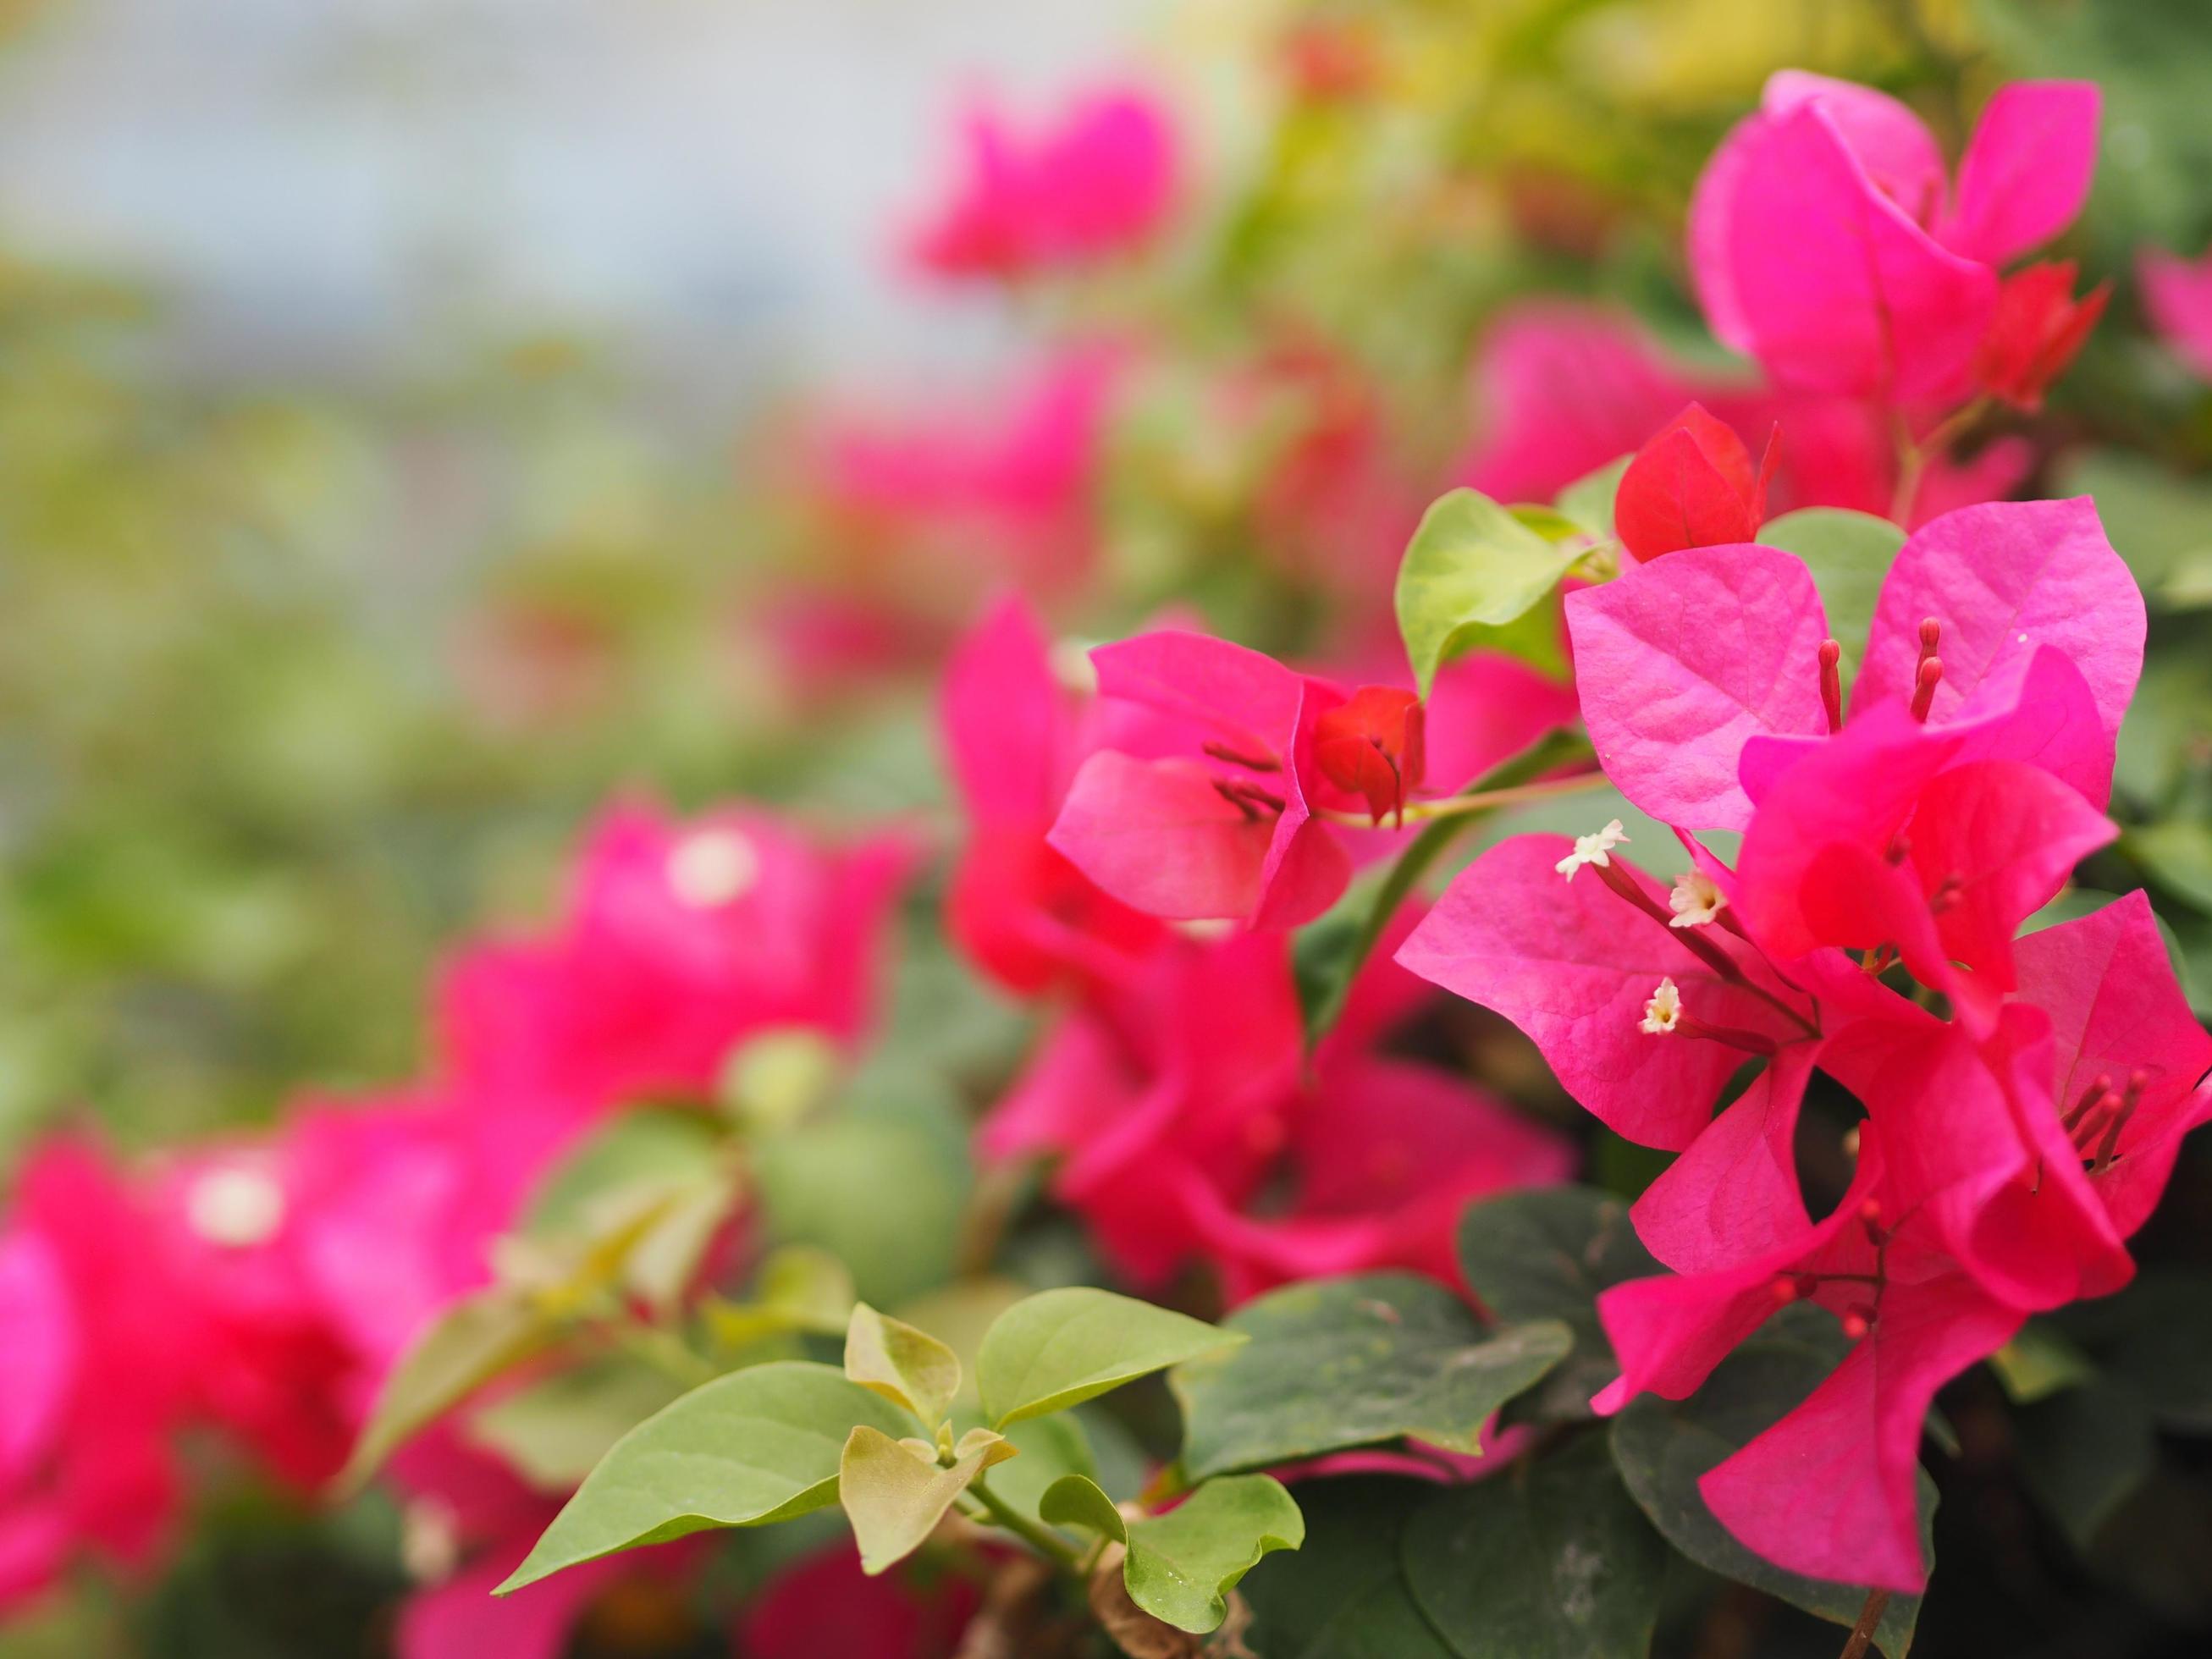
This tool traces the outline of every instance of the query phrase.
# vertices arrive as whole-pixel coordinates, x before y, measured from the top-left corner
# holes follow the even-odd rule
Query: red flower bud
[[[1419,785],[1423,773],[1425,710],[1415,693],[1395,687],[1367,686],[1321,716],[1316,724],[1315,757],[1322,775],[1339,787],[1363,798],[1376,823],[1391,811],[1401,811],[1407,792]]]
[[[2110,294],[2110,283],[2102,284],[2076,301],[2071,295],[2077,267],[2073,261],[2050,261],[2026,266],[2003,281],[1990,325],[1977,351],[1975,371],[1978,382],[1991,394],[2022,410],[2039,409],[2045,389],[2071,362],[2101,314]]]
[[[1615,504],[1615,523],[1620,543],[1640,562],[1686,548],[1753,541],[1764,518],[1766,486],[1777,458],[1777,441],[1771,435],[1755,475],[1747,447],[1735,431],[1693,402],[1642,447],[1622,477]]]

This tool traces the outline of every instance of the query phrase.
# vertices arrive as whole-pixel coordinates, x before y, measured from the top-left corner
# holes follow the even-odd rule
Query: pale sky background
[[[988,341],[989,318],[913,295],[891,271],[890,227],[945,167],[959,89],[982,83],[1031,108],[1140,56],[1160,0],[62,0],[0,62],[0,246],[145,281],[173,304],[185,361],[204,374],[370,374],[402,368],[478,324],[578,323],[620,342],[641,361],[774,375],[850,372],[878,355],[969,355]]]

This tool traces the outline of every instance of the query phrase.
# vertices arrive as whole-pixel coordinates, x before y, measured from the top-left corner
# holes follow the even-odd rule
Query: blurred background
[[[2105,140],[2089,210],[2060,249],[2114,292],[2105,321],[2040,415],[1993,432],[2023,495],[2090,490],[2152,600],[2151,664],[2121,754],[2122,842],[2088,872],[2092,888],[2154,887],[2201,1013],[2212,979],[2212,394],[2153,327],[2133,273],[2145,249],[2199,255],[2212,238],[2212,28],[2198,0],[0,0],[0,1172],[40,1133],[90,1121],[128,1152],[268,1122],[301,1092],[386,1086],[422,1068],[427,989],[455,939],[545,917],[585,823],[626,788],[687,807],[751,795],[835,829],[908,819],[953,842],[935,734],[935,674],[989,592],[1019,585],[1070,638],[1109,638],[1173,605],[1282,655],[1372,661],[1394,647],[1389,575],[1421,506],[1455,482],[1535,500],[1637,445],[1686,394],[1732,375],[1686,292],[1680,222],[1698,171],[1778,67],[1865,80],[1907,99],[1953,155],[1991,87],[2022,75],[2088,76],[2105,89]],[[2171,1444],[2094,1569],[2079,1567],[2009,1474],[1946,1491],[1949,1598],[1927,1613],[1929,1651],[1984,1653],[1992,1618],[2115,1632],[2109,1651],[2185,1652],[2212,1622],[2212,1525],[2203,1449]],[[1067,270],[962,276],[916,243],[960,185],[978,100],[1034,129],[1089,92],[1129,85],[1159,100],[1174,132],[1173,199],[1144,234]],[[284,1550],[225,1549],[268,1518],[250,1505],[204,1529],[140,1628],[161,1653],[306,1653],[396,1594],[392,1516],[339,1515],[327,1555],[374,1565],[298,1606]],[[921,1042],[973,1107],[1005,1084],[1028,1040],[1018,1013],[952,958],[928,874],[910,902],[890,1053]],[[2147,1258],[2203,1264],[2212,1178],[2199,1147],[2147,1239]],[[1586,1125],[1592,1180],[1633,1193],[1651,1162]],[[1729,1654],[1727,1601],[1712,1620],[1669,1613],[1670,1650]],[[0,1653],[82,1653],[88,1627],[63,1616],[45,1636],[0,1632]],[[1829,1629],[1802,1620],[1759,1652],[1833,1651]],[[1541,1076],[1492,1079],[1573,1119]],[[1564,471],[1514,450],[1540,424]]]

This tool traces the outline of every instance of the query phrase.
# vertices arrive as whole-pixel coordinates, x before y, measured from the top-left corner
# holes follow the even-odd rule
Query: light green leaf
[[[1461,1299],[1440,1285],[1412,1273],[1382,1273],[1291,1285],[1246,1304],[1225,1321],[1223,1328],[1250,1338],[1244,1346],[1199,1358],[1177,1367],[1170,1380],[1185,1411],[1184,1468],[1194,1480],[1235,1469],[1255,1468],[1407,1436],[1468,1454],[1480,1451],[1480,1426],[1506,1401],[1533,1385],[1571,1349],[1574,1334],[1556,1319],[1486,1333]]]
[[[963,1437],[952,1464],[943,1467],[915,1442],[895,1438],[864,1424],[853,1429],[842,1452],[837,1477],[838,1498],[852,1525],[866,1574],[876,1576],[907,1557],[929,1536],[954,1502],[983,1469],[1015,1454],[1015,1447],[989,1431],[974,1431]]]
[[[2194,818],[2173,818],[2162,823],[2128,830],[2123,834],[2119,847],[2142,864],[2157,886],[2198,909],[2212,915],[2212,826]]]
[[[1833,507],[1812,507],[1781,515],[1760,527],[1759,542],[1796,554],[1810,569],[1826,611],[1830,633],[1842,647],[1841,673],[1847,690],[1865,645],[1881,587],[1905,540],[1905,532],[1891,521],[1866,514]]]
[[[984,1414],[996,1426],[1065,1408],[1150,1373],[1245,1339],[1196,1320],[1140,1301],[1088,1287],[1066,1287],[1029,1296],[997,1317],[986,1334],[978,1357],[978,1382]]]
[[[1686,1401],[1671,1402],[1647,1395],[1636,1399],[1613,1419],[1610,1437],[1614,1460],[1631,1496],[1668,1542],[1697,1564],[1842,1626],[1853,1625],[1863,1604],[1868,1589],[1804,1577],[1773,1565],[1742,1545],[1711,1515],[1697,1487],[1702,1476],[1802,1401],[1832,1370],[1833,1355],[1801,1344],[1762,1337],[1743,1345]],[[1875,1632],[1875,1642],[1891,1659],[1905,1659],[1922,1598],[1899,1593],[1892,1596]],[[1931,1560],[1935,1486],[1923,1472],[1918,1476],[1923,1547]]]
[[[1042,1493],[1036,1506],[1040,1518],[1050,1525],[1084,1528],[1117,1542],[1127,1542],[1127,1522],[1113,1500],[1092,1478],[1079,1473],[1070,1473],[1054,1481]]]
[[[1297,1504],[1279,1483],[1266,1475],[1234,1476],[1207,1481],[1172,1511],[1129,1522],[1096,1482],[1073,1474],[1054,1483],[1040,1502],[1040,1517],[1051,1524],[1084,1528],[1126,1547],[1122,1578],[1131,1598],[1145,1612],[1185,1632],[1201,1634],[1217,1628],[1226,1615],[1225,1595],[1263,1555],[1278,1549],[1297,1549],[1304,1540],[1304,1521]]]
[[[661,1372],[619,1355],[586,1364],[534,1382],[473,1412],[464,1433],[471,1443],[495,1453],[526,1480],[542,1491],[562,1496],[573,1492],[623,1434],[672,1402],[681,1390]]]
[[[1626,453],[1562,489],[1556,500],[1559,511],[1599,542],[1615,539],[1614,505],[1621,479],[1635,457]]]
[[[499,1593],[512,1591],[572,1565],[619,1551],[719,1527],[750,1526],[787,1518],[836,1501],[840,1455],[854,1425],[865,1425],[894,1436],[912,1426],[897,1408],[824,1364],[783,1361],[732,1372],[690,1391],[622,1437],[594,1469]]]
[[[1431,507],[1409,544],[1399,569],[1395,593],[1396,617],[1421,693],[1425,696],[1441,665],[1479,645],[1495,645],[1556,672],[1563,664],[1550,608],[1538,609],[1584,548],[1552,542],[1494,501],[1468,489],[1444,495]]]
[[[756,1273],[751,1298],[741,1304],[710,1300],[706,1306],[707,1322],[716,1341],[726,1348],[735,1349],[767,1338],[796,1333],[835,1336],[846,1329],[854,1302],[852,1279],[842,1263],[825,1251],[806,1245],[788,1245],[770,1252]]]
[[[2096,1375],[2096,1366],[2059,1329],[2045,1320],[2030,1320],[1990,1361],[2008,1397],[2017,1404],[2028,1404],[2091,1381]]]
[[[387,1377],[337,1484],[343,1489],[355,1489],[413,1436],[498,1376],[550,1347],[557,1329],[530,1294],[512,1286],[497,1285],[458,1300],[441,1313],[398,1360]]]
[[[950,1348],[926,1333],[860,1303],[854,1307],[847,1332],[844,1352],[844,1373],[851,1380],[912,1412],[933,1432],[961,1390],[961,1362]]]
[[[805,1028],[764,1032],[746,1040],[732,1053],[725,1065],[718,1092],[725,1109],[738,1124],[755,1132],[783,1130],[796,1124],[828,1101],[843,1071],[843,1058],[836,1045],[820,1031]]]
[[[586,1238],[605,1231],[619,1211],[635,1202],[640,1193],[662,1193],[696,1179],[715,1154],[720,1141],[712,1120],[696,1112],[647,1109],[615,1116],[560,1163],[538,1188],[523,1231],[538,1240]]]
[[[1407,1579],[1417,1604],[1461,1659],[1642,1659],[1650,1646],[1667,1556],[1666,1548],[1624,1491],[1601,1439],[1588,1438],[1560,1452],[1522,1463],[1504,1475],[1449,1490],[1414,1514],[1401,1544]]]

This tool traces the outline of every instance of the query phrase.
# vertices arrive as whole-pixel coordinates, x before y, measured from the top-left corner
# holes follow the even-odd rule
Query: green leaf
[[[522,1231],[538,1239],[593,1237],[605,1231],[617,1210],[634,1201],[640,1192],[660,1192],[697,1180],[703,1166],[714,1157],[720,1141],[711,1120],[697,1113],[670,1109],[648,1109],[623,1113],[586,1139],[558,1165],[538,1189]]]
[[[633,1547],[669,1540],[712,1528],[757,1525],[787,1518],[836,1501],[840,1457],[853,1426],[864,1424],[894,1436],[912,1426],[898,1409],[827,1365],[782,1361],[736,1371],[693,1389],[624,1436],[606,1455],[498,1593],[507,1593],[572,1565]]]
[[[1150,1304],[1090,1287],[1066,1287],[1029,1296],[997,1317],[984,1337],[977,1362],[978,1382],[984,1414],[995,1426],[1060,1410],[1201,1353],[1244,1340],[1243,1337]]]
[[[1699,1478],[1802,1401],[1832,1370],[1832,1356],[1805,1345],[1762,1338],[1741,1346],[1687,1401],[1671,1402],[1647,1395],[1636,1399],[1614,1419],[1610,1436],[1613,1457],[1629,1492],[1668,1541],[1697,1564],[1845,1627],[1856,1623],[1867,1589],[1803,1577],[1777,1567],[1738,1542],[1712,1515],[1697,1488]],[[1876,1631],[1875,1642],[1893,1659],[1903,1659],[1910,1648],[1921,1597],[1893,1594]],[[1931,1560],[1935,1487],[1923,1471],[1919,1477],[1923,1547]]]
[[[528,1482],[544,1492],[564,1496],[573,1492],[623,1434],[672,1402],[681,1389],[659,1371],[619,1355],[592,1361],[531,1383],[471,1413],[464,1436],[471,1443],[495,1453]]]
[[[706,1304],[706,1321],[717,1343],[734,1350],[768,1338],[795,1333],[836,1336],[846,1329],[854,1302],[851,1276],[842,1263],[826,1252],[810,1246],[791,1244],[769,1252],[756,1273],[751,1297],[743,1304],[711,1300]]]
[[[534,1297],[514,1286],[498,1285],[459,1299],[438,1316],[400,1358],[387,1377],[338,1481],[341,1489],[355,1489],[413,1436],[501,1374],[550,1348],[557,1332]]]
[[[838,1496],[859,1543],[864,1573],[876,1576],[907,1557],[929,1536],[954,1502],[984,1468],[1016,1453],[1001,1436],[980,1429],[963,1437],[950,1466],[940,1466],[924,1443],[895,1438],[867,1425],[854,1427],[842,1453],[837,1480]]]
[[[847,1264],[859,1294],[878,1306],[894,1306],[944,1281],[951,1273],[961,1217],[972,1174],[961,1109],[939,1078],[911,1070],[900,1079],[855,1079],[847,1105],[830,1116],[813,1118],[785,1133],[763,1135],[753,1146],[754,1170],[771,1235],[780,1243],[817,1245]],[[871,1102],[853,1097],[872,1082],[884,1097]]]
[[[1083,1527],[1126,1546],[1122,1578],[1132,1601],[1145,1612],[1186,1632],[1204,1633],[1216,1629],[1226,1615],[1226,1594],[1268,1552],[1299,1549],[1305,1537],[1304,1517],[1289,1492],[1271,1477],[1248,1474],[1209,1480],[1167,1514],[1127,1522],[1097,1484],[1080,1475],[1068,1475],[1048,1488],[1040,1506],[1041,1518],[1052,1524]]]
[[[2101,1356],[2108,1371],[2136,1387],[2160,1427],[2194,1436],[2212,1433],[2212,1322],[2204,1316],[2212,1304],[2212,1273],[2202,1269],[2163,1266],[2145,1270],[2125,1291],[2102,1307],[2121,1327],[2118,1340]]]
[[[2008,1343],[1990,1356],[1990,1364],[2010,1400],[2023,1406],[2091,1381],[2096,1375],[2096,1367],[2057,1327],[2044,1320],[2029,1320]]]
[[[2120,450],[2079,453],[2060,465],[2058,495],[2092,495],[2112,544],[2145,589],[2155,591],[2174,574],[2212,559],[2212,492],[2201,483],[2179,477],[2150,459]]]
[[[763,1032],[745,1041],[732,1053],[725,1065],[718,1092],[726,1110],[739,1125],[756,1132],[786,1130],[797,1123],[829,1100],[842,1073],[845,1062],[838,1048],[821,1032],[809,1028]]]
[[[1643,1659],[1652,1639],[1668,1552],[1620,1485],[1601,1437],[1591,1436],[1551,1456],[1523,1462],[1504,1475],[1449,1490],[1419,1510],[1407,1525],[1401,1546],[1406,1578],[1419,1608],[1461,1659]]]
[[[2157,886],[2201,911],[2212,915],[2212,826],[2192,818],[2175,818],[2123,832],[2119,848],[2142,865]]]
[[[1555,672],[1564,665],[1550,609],[1538,609],[1584,548],[1555,544],[1494,501],[1468,489],[1448,493],[1430,507],[1406,550],[1396,580],[1396,617],[1421,694],[1426,696],[1439,667],[1480,644],[1507,649]]]
[[[1626,453],[1567,485],[1556,497],[1559,511],[1599,542],[1615,540],[1614,505],[1621,479],[1635,457]]]
[[[1432,1484],[1399,1478],[1355,1474],[1301,1481],[1298,1498],[1309,1527],[1306,1545],[1294,1559],[1261,1561],[1242,1587],[1255,1618],[1247,1644],[1269,1659],[1450,1659],[1450,1653],[1416,1605],[1402,1569],[1401,1541],[1409,1519],[1437,1492]]]
[[[1080,1473],[1071,1473],[1054,1480],[1041,1495],[1036,1507],[1040,1519],[1052,1525],[1083,1528],[1117,1542],[1127,1542],[1127,1523],[1115,1503],[1093,1478]]]
[[[1246,1346],[1184,1363],[1170,1377],[1185,1413],[1182,1462],[1191,1479],[1285,1462],[1407,1436],[1463,1453],[1479,1452],[1480,1426],[1504,1401],[1533,1385],[1568,1352],[1575,1338],[1565,1324],[1549,1320],[1487,1334],[1457,1296],[1433,1281],[1407,1273],[1383,1273],[1294,1285],[1246,1304],[1224,1322],[1224,1328],[1249,1337]]]
[[[1864,649],[1881,587],[1905,538],[1905,532],[1889,520],[1867,514],[1832,507],[1812,507],[1781,515],[1760,527],[1759,542],[1796,554],[1810,569],[1826,611],[1830,633],[1842,647],[1841,672],[1847,690],[1861,653]]]
[[[1635,1237],[1625,1201],[1591,1188],[1564,1186],[1508,1194],[1470,1206],[1462,1219],[1458,1238],[1460,1263],[1469,1285],[1485,1305],[1508,1326],[1549,1319],[1564,1321],[1573,1337],[1571,1354],[1522,1405],[1534,1418],[1588,1418],[1588,1400],[1618,1373],[1618,1366],[1596,1316],[1595,1297],[1612,1285],[1662,1271]]]
[[[926,1428],[933,1431],[961,1390],[961,1362],[948,1346],[918,1328],[883,1315],[862,1302],[854,1306],[847,1331],[844,1354],[844,1373],[851,1380],[914,1413]]]
[[[2154,1429],[2149,1413],[2136,1390],[2118,1381],[2098,1379],[2024,1407],[2015,1413],[2014,1437],[2027,1486],[2080,1552],[2087,1553],[2106,1522],[2154,1472],[2159,1462]]]

